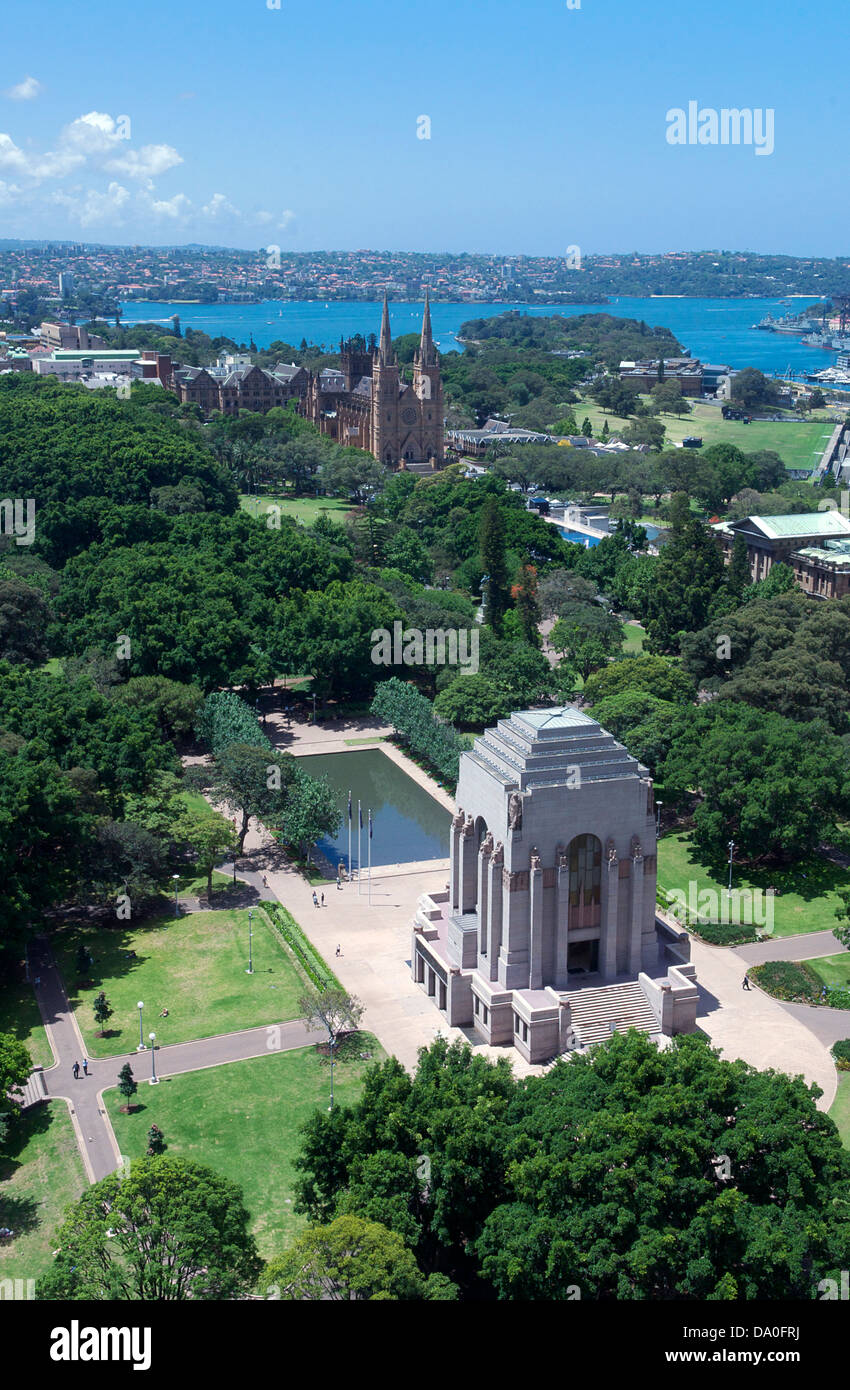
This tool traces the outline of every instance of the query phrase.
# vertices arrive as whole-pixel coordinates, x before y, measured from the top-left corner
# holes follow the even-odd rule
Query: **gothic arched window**
[[[574,837],[569,847],[569,902],[571,907],[598,905],[601,900],[601,872],[602,846],[600,840],[591,834]]]

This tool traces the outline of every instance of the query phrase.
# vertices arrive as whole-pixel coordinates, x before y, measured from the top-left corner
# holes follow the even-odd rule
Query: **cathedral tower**
[[[432,333],[429,298],[426,287],[422,327],[419,349],[414,359],[414,390],[421,404],[421,444],[423,461],[434,461],[441,465],[444,460],[444,405],[440,371]]]
[[[372,371],[372,398],[371,451],[377,460],[385,464],[394,465],[399,462],[399,413],[400,373],[392,348],[387,296],[385,291],[383,302],[382,320],[379,344],[373,358]]]

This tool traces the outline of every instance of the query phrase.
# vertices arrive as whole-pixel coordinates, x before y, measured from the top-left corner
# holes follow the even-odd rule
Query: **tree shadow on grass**
[[[748,885],[766,892],[770,888],[778,889],[778,895],[795,894],[807,902],[811,902],[831,892],[850,886],[850,871],[815,853],[790,864],[750,864],[733,862],[732,888],[741,887],[741,880],[745,879]],[[682,839],[689,865],[696,871],[708,876],[722,887],[728,882],[728,860],[711,863],[701,857],[699,849],[694,845],[690,835]]]

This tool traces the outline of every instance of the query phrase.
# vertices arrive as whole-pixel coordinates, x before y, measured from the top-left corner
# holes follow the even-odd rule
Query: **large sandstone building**
[[[656,915],[656,829],[652,782],[647,770],[589,716],[568,708],[517,712],[478,739],[471,751],[463,753],[450,844],[450,880],[446,891],[421,898],[413,930],[411,960],[413,976],[453,1026],[470,1027],[487,1044],[512,1043],[528,1061],[537,1062],[608,1037],[613,1029],[635,1026],[651,1034],[670,1034],[694,1028],[698,996],[687,934]]]
[[[350,342],[340,342],[341,369],[326,369],[309,377],[304,405],[305,414],[319,429],[342,445],[367,450],[381,463],[422,471],[444,464],[444,405],[440,370],[432,333],[429,301],[426,293],[420,342],[414,361],[412,385],[404,382],[392,346],[387,298],[385,294],[379,344],[363,351]]]

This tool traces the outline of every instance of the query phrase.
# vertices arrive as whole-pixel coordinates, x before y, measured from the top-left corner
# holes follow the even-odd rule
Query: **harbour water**
[[[784,374],[789,368],[798,375],[835,364],[836,353],[802,343],[788,335],[759,331],[753,326],[769,314],[780,319],[790,308],[780,299],[617,298],[604,305],[564,306],[493,303],[434,303],[431,307],[434,336],[442,353],[463,349],[456,336],[461,325],[470,319],[491,317],[513,308],[532,315],[606,313],[669,328],[691,355],[704,361],[737,367],[754,366],[769,374]],[[246,345],[252,340],[259,349],[278,341],[298,347],[303,339],[335,351],[341,337],[380,330],[380,304],[363,301],[268,301],[258,304],[207,304],[128,301],[122,305],[124,325],[165,321],[177,313],[183,331],[189,326],[213,336],[226,336]],[[395,302],[390,306],[391,328],[394,337],[420,330],[422,302]],[[794,301],[801,307],[814,299]]]

